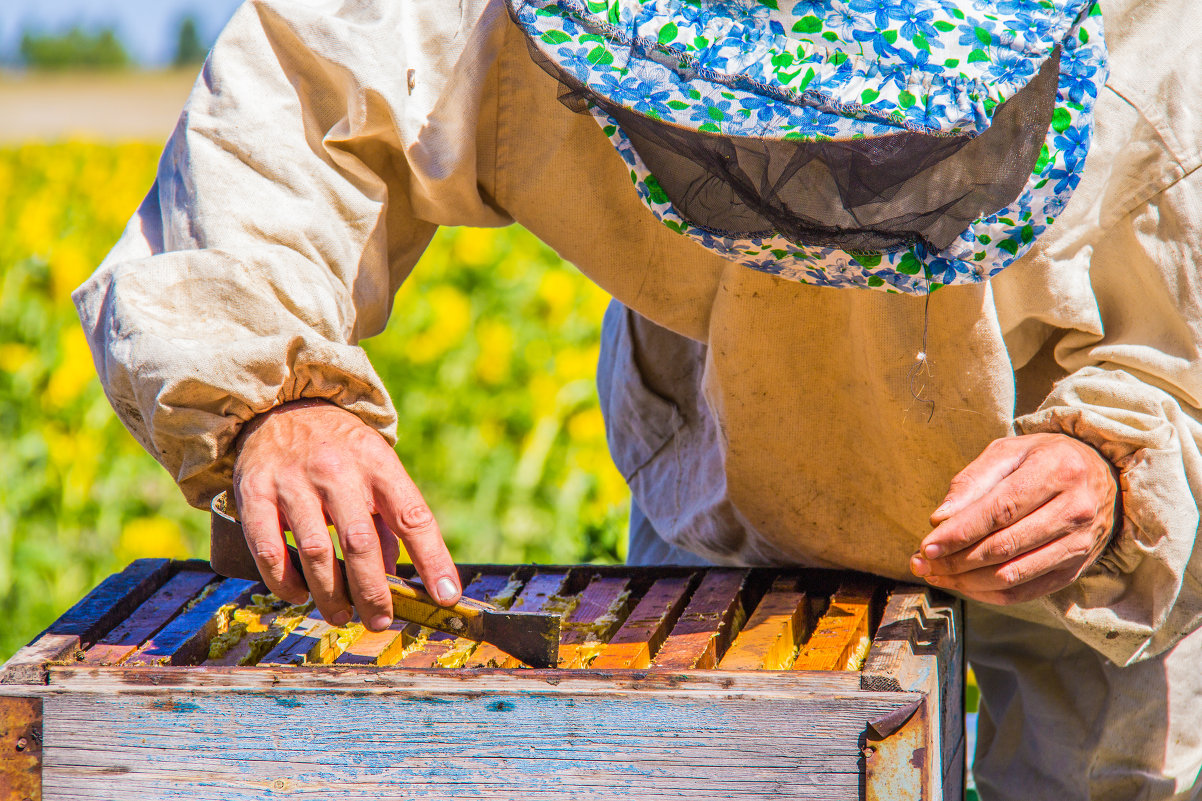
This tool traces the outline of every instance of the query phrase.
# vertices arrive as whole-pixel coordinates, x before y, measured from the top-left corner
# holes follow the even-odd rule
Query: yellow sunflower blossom
[[[537,294],[547,307],[547,321],[549,325],[557,326],[563,323],[574,307],[581,278],[563,269],[554,269],[546,272],[540,281]]]
[[[92,259],[79,242],[73,239],[67,239],[57,244],[50,253],[49,264],[52,286],[53,300],[66,301],[75,288],[84,282],[90,274],[94,266]]]
[[[61,211],[63,206],[46,190],[27,197],[18,207],[13,229],[15,244],[18,252],[27,255],[45,254],[58,238]]]
[[[604,421],[599,408],[591,407],[572,416],[568,423],[567,429],[572,440],[581,444],[594,444],[598,443],[605,445],[605,430]]]
[[[187,558],[187,547],[179,523],[164,517],[154,516],[131,520],[123,527],[118,543],[117,549],[121,562],[139,558]]]
[[[36,357],[36,353],[32,347],[18,343],[0,344],[0,372],[12,374],[20,371],[32,363]]]
[[[88,344],[81,328],[75,327],[65,328],[60,336],[60,361],[53,371],[45,393],[45,399],[48,405],[55,408],[65,407],[77,398],[92,381],[96,380],[96,374]]]
[[[497,244],[495,233],[489,229],[469,228],[462,228],[456,232],[453,248],[453,252],[456,258],[468,266],[484,266],[496,261]]]
[[[542,373],[534,375],[530,382],[530,393],[533,409],[533,416],[539,420],[552,417],[558,412],[558,395],[560,388],[560,382]]]
[[[515,342],[515,336],[511,327],[503,321],[495,320],[484,320],[476,327],[476,336],[479,346],[479,353],[475,367],[476,373],[482,382],[491,385],[501,384],[508,379]]]
[[[433,362],[462,341],[471,328],[472,312],[470,300],[459,290],[451,286],[439,285],[428,291],[423,299],[430,306],[432,321],[426,329],[412,337],[407,347],[408,358],[414,363],[423,364]]]
[[[581,379],[591,379],[595,376],[597,363],[599,356],[599,344],[585,348],[576,348],[570,347],[559,350],[555,356],[555,375],[563,383]]]
[[[612,298],[606,291],[590,281],[585,281],[585,288],[583,300],[581,304],[581,312],[587,319],[599,325]]]

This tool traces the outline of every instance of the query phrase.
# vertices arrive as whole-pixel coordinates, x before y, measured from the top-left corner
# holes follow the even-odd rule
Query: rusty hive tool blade
[[[488,642],[534,668],[552,668],[557,665],[560,634],[560,617],[553,614],[511,612],[465,597],[449,608],[439,605],[419,582],[388,576],[395,616],[436,630],[481,642]],[[226,577],[259,580],[259,573],[244,536],[240,522],[223,492],[212,502],[210,563],[214,571]],[[294,547],[288,545],[288,555],[298,572],[303,576],[299,554]],[[339,565],[345,575],[345,564],[338,560]]]

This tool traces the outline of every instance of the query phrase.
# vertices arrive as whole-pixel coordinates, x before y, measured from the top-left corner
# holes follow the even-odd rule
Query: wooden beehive
[[[272,601],[260,584],[214,576],[205,563],[141,559],[105,581],[5,664],[0,679],[0,799],[152,799],[615,798],[961,799],[964,755],[959,607],[925,589],[852,574],[813,570],[518,566],[462,566],[466,594],[512,608],[558,610],[564,617],[559,670],[528,670],[494,647],[462,641],[399,621],[384,634],[329,627],[308,609]]]

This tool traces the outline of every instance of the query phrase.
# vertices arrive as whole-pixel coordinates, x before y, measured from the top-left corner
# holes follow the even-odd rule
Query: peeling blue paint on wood
[[[226,579],[213,588],[211,592],[181,614],[149,640],[126,663],[130,665],[147,664],[184,664],[198,662],[207,654],[210,640],[217,633],[216,616],[222,606],[243,603],[262,586],[256,582],[234,579]]]
[[[162,701],[157,701],[151,704],[152,708],[176,713],[195,712],[200,711],[200,707],[194,703],[172,699]]]
[[[862,772],[861,739],[867,722],[913,701],[909,693],[853,693],[839,696],[791,698],[780,695],[635,692],[568,697],[564,692],[495,693],[447,692],[437,703],[406,693],[351,693],[283,688],[277,691],[71,693],[46,697],[45,799],[128,799],[134,797],[226,801],[284,797],[295,799],[464,798],[611,798],[617,795],[724,799],[800,798],[830,801],[858,798]],[[119,772],[120,781],[103,781]]]

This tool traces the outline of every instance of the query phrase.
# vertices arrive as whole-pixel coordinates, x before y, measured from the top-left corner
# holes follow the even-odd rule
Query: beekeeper
[[[265,582],[283,598],[304,598],[303,584],[283,557],[281,524],[294,529],[318,609],[337,624],[357,610],[372,629],[390,621],[383,568],[404,544],[426,583],[446,603],[461,590],[433,515],[392,451],[399,425],[387,391],[356,343],[384,329],[393,296],[439,225],[524,225],[611,293],[598,380],[614,459],[633,490],[632,559],[643,562],[777,563],[850,568],[952,590],[969,598],[969,650],[983,693],[976,772],[983,799],[1192,799],[1201,759],[1202,574],[1193,555],[1202,482],[1199,260],[1201,256],[1202,37],[1187,0],[880,0],[508,0],[360,2],[261,0],[242,6],[216,46],[164,154],[156,183],[113,253],[75,297],[105,389],[122,420],[198,506],[231,485]],[[348,564],[349,588],[334,571],[325,515],[335,523]]]

